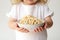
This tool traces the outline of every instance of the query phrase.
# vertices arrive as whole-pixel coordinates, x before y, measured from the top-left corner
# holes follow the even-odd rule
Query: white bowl
[[[43,23],[34,25],[24,24],[17,23],[19,27],[21,27],[25,28],[30,31],[32,31],[36,28],[44,25],[44,21]]]

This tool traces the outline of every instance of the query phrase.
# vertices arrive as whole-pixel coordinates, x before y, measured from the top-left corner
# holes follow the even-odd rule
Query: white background
[[[14,31],[10,29],[7,25],[7,20],[9,19],[5,16],[6,14],[6,13],[10,11],[11,5],[10,0],[0,0],[0,40],[15,40],[15,35]],[[49,3],[50,10],[51,8],[54,12],[54,16],[52,18],[54,23],[52,27],[46,31],[48,31],[48,40],[60,40],[60,17],[59,19],[60,15],[59,12],[60,14],[60,0],[49,0],[48,4]]]

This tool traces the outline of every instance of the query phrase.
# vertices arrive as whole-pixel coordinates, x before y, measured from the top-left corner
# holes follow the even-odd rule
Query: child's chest
[[[43,18],[43,13],[40,7],[20,7],[18,11],[18,19],[20,19],[24,17],[24,16],[31,15],[40,19],[41,18]]]

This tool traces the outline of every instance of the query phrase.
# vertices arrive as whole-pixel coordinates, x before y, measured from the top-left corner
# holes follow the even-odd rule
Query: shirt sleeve
[[[45,18],[49,16],[51,16],[52,17],[54,13],[53,12],[50,8],[49,10],[49,7],[46,5],[45,4],[44,11],[44,18]]]
[[[16,5],[13,5],[11,9],[6,15],[7,17],[11,17],[16,19]]]

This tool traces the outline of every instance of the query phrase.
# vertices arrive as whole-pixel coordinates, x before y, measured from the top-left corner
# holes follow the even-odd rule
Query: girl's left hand
[[[38,28],[34,29],[34,32],[40,32],[47,28],[47,23],[44,23],[44,26],[41,27],[40,25]]]

